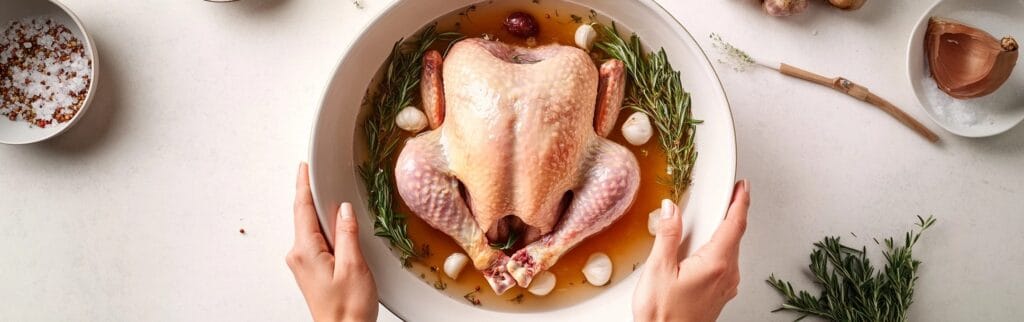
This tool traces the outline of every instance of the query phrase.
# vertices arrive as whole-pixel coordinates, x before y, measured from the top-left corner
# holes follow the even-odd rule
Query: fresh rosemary
[[[510,250],[513,248],[519,239],[519,234],[514,230],[510,230],[506,240],[504,242],[496,243],[490,243],[490,246],[495,249],[503,251]]]
[[[627,43],[619,34],[614,22],[611,26],[600,24],[595,25],[601,36],[595,46],[611,57],[623,61],[632,84],[628,89],[624,106],[633,110],[642,112],[648,115],[657,129],[659,142],[666,155],[668,166],[666,170],[668,177],[661,181],[670,188],[671,196],[678,200],[690,185],[690,175],[697,158],[697,152],[694,146],[696,125],[702,122],[692,118],[690,97],[681,84],[680,73],[672,67],[663,48],[655,52],[644,54],[639,37],[633,34]]]
[[[462,36],[456,33],[437,33],[435,24],[424,29],[416,40],[401,39],[395,43],[387,61],[386,68],[375,91],[367,94],[367,101],[371,109],[363,124],[363,129],[368,145],[368,159],[358,168],[369,195],[369,207],[374,217],[375,235],[387,239],[392,247],[398,251],[403,264],[408,265],[410,260],[417,257],[412,240],[408,237],[405,216],[397,211],[392,173],[388,167],[401,137],[395,123],[395,118],[401,109],[412,104],[417,99],[423,55],[435,41],[456,39]]]
[[[810,255],[811,263],[809,267],[817,285],[824,289],[817,298],[807,291],[795,291],[791,283],[777,279],[773,273],[766,282],[786,298],[781,307],[771,312],[788,311],[800,314],[796,322],[811,315],[834,321],[869,321],[902,322],[908,319],[907,311],[913,302],[914,287],[918,278],[917,272],[921,262],[913,258],[912,249],[924,231],[936,223],[933,217],[923,218],[918,216],[917,230],[906,233],[902,244],[897,244],[892,237],[880,242],[874,241],[882,247],[886,263],[883,269],[876,272],[866,255],[866,246],[859,250],[842,244],[839,237],[827,237],[822,241],[814,244],[816,249]]]

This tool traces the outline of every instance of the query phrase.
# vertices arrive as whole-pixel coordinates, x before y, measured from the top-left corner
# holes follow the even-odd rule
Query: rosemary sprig
[[[423,55],[435,41],[456,39],[462,35],[455,33],[437,33],[435,24],[424,29],[416,40],[401,39],[395,43],[387,61],[387,66],[375,91],[367,94],[367,101],[371,109],[363,124],[363,128],[368,144],[368,159],[358,168],[369,195],[368,201],[374,221],[375,235],[387,239],[392,247],[398,251],[403,264],[408,265],[410,260],[417,257],[413,241],[408,237],[405,215],[397,212],[394,197],[392,171],[386,170],[401,138],[394,120],[400,110],[418,98],[418,88]]]
[[[876,272],[866,255],[866,247],[855,249],[842,244],[839,237],[827,237],[822,241],[814,244],[815,249],[810,256],[811,262],[809,267],[817,285],[824,289],[817,298],[807,291],[796,292],[791,283],[775,278],[773,273],[766,282],[779,292],[785,300],[781,307],[771,312],[790,311],[800,314],[796,322],[811,315],[834,321],[874,321],[897,322],[908,321],[907,311],[913,302],[914,287],[918,278],[917,272],[921,262],[913,258],[912,249],[924,231],[937,221],[932,217],[924,218],[918,216],[917,230],[906,233],[902,244],[898,245],[892,237],[880,242],[874,241],[882,247],[886,263],[883,269]]]
[[[489,244],[492,248],[503,251],[512,249],[520,238],[519,233],[514,230],[510,230],[506,240],[504,242],[496,243],[493,242]]]
[[[611,57],[623,61],[633,86],[629,87],[624,104],[627,108],[647,114],[657,129],[659,142],[666,155],[668,166],[666,170],[668,177],[663,179],[662,183],[669,186],[672,198],[679,199],[690,185],[690,175],[697,158],[697,152],[693,145],[697,125],[702,122],[692,118],[690,95],[682,86],[679,72],[672,67],[663,48],[655,52],[645,54],[638,36],[631,35],[628,42],[619,35],[617,28],[614,23],[610,26],[599,24],[595,25],[601,36],[595,46]]]

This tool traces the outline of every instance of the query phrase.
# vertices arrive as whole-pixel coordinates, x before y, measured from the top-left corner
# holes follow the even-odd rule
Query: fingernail
[[[674,203],[668,199],[664,199],[662,202],[661,211],[661,219],[670,219],[672,216],[674,212]]]
[[[347,202],[343,202],[339,207],[338,213],[340,218],[345,219],[351,218],[353,215],[352,205]]]
[[[741,180],[741,181],[744,192],[749,194],[750,190],[750,182],[746,179]]]

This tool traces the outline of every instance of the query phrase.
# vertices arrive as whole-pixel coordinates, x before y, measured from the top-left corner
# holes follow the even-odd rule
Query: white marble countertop
[[[291,321],[307,319],[307,309],[282,258],[292,243],[291,201],[297,164],[306,157],[309,129],[321,92],[337,60],[358,30],[386,5],[386,0],[364,0],[365,9],[356,9],[350,1],[248,0],[226,5],[198,1],[112,1],[64,0],[84,21],[98,44],[103,65],[95,106],[78,126],[53,141],[30,146],[0,146],[0,257],[0,318],[15,321],[169,321],[192,320]],[[935,214],[940,220],[915,252],[924,262],[912,321],[1011,320],[1024,314],[1021,270],[1024,254],[1014,248],[1024,244],[1024,126],[989,139],[963,139],[941,132],[943,144],[930,145],[879,111],[847,97],[766,71],[737,72],[717,65],[732,103],[739,139],[739,176],[752,180],[753,198],[748,234],[743,243],[740,295],[726,307],[722,321],[792,320],[792,315],[768,313],[782,301],[763,281],[772,272],[807,286],[803,272],[812,243],[829,234],[862,236],[857,242],[903,233],[921,215]],[[707,48],[711,31],[762,57],[785,61],[827,74],[841,74],[872,88],[920,119],[928,120],[914,97],[905,75],[904,52],[911,28],[934,0],[870,1],[863,10],[846,14],[814,1],[808,14],[788,19],[766,18],[752,1],[662,1]],[[382,310],[382,320],[394,320]]]

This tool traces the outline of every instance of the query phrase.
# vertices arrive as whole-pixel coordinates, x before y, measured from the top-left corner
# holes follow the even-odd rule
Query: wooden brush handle
[[[931,142],[935,143],[939,141],[939,137],[925,126],[903,111],[886,100],[874,94],[869,93],[865,100],[867,102],[878,107],[898,120],[905,125],[909,127],[923,137]]]
[[[889,102],[878,96],[872,93],[866,88],[841,77],[830,78],[811,72],[804,70],[794,66],[782,63],[779,68],[780,72],[786,75],[804,80],[824,86],[829,87],[846,94],[859,100],[867,102],[875,106],[884,111],[929,141],[934,143],[939,141],[939,137],[933,132],[909,115]]]
[[[779,71],[784,74],[793,77],[801,79],[824,86],[832,87],[835,79],[826,77],[783,63],[780,66]]]

